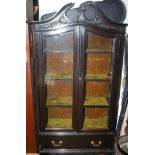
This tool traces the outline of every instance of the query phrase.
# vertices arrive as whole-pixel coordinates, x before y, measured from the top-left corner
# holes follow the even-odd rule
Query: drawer
[[[114,135],[110,134],[104,134],[100,135],[66,135],[62,136],[58,135],[59,136],[53,135],[41,135],[40,138],[41,149],[104,149],[104,148],[108,149],[112,149],[114,144]]]

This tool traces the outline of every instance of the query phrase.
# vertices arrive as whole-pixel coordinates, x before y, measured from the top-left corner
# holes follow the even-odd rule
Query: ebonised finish
[[[34,44],[31,45],[31,57],[32,65],[31,69],[33,74],[33,93],[35,105],[35,114],[38,138],[38,142],[39,152],[42,155],[69,154],[90,154],[88,155],[114,154],[114,149],[113,151],[115,136],[115,132],[117,115],[119,96],[121,76],[122,62],[123,53],[124,49],[124,40],[125,36],[126,24],[117,23],[112,21],[96,6],[94,2],[87,2],[82,4],[79,8],[72,9],[74,4],[72,3],[66,5],[57,13],[52,14],[49,18],[38,22],[29,22],[29,26],[32,31],[32,36],[31,40],[34,40]],[[55,129],[46,127],[47,121],[47,107],[45,107],[46,95],[47,97],[46,87],[44,79],[45,67],[45,59],[44,50],[46,45],[45,43],[46,39],[50,36],[58,36],[61,34],[65,34],[68,33],[73,33],[73,92],[72,117],[73,120],[72,125],[72,129],[59,128]],[[92,33],[99,36],[105,37],[112,38],[112,51],[113,55],[112,60],[112,76],[110,82],[111,88],[110,93],[108,122],[108,129],[83,129],[84,113],[83,108],[85,93],[85,80],[84,78],[86,74],[86,61],[87,57],[86,52],[87,49],[89,36],[88,33]]]

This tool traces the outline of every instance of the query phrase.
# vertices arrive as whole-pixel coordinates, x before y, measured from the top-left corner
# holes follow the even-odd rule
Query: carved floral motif
[[[76,13],[76,17],[73,19],[69,19],[71,18],[66,17],[66,11],[71,10],[71,7],[73,6],[66,6],[66,8],[60,12],[58,16],[54,16],[56,17],[50,21],[44,23],[40,23],[38,29],[39,31],[46,30],[50,30],[58,27],[62,27],[70,24],[88,24],[95,25],[102,28],[109,30],[113,30],[123,32],[125,29],[125,27],[121,27],[116,25],[113,26],[112,24],[107,24],[106,19],[103,18],[101,14],[99,15],[98,11],[91,3],[91,7],[92,7],[95,14],[95,18],[93,19],[89,19],[89,21],[85,15],[86,8],[87,9],[88,9],[87,5],[77,8]]]

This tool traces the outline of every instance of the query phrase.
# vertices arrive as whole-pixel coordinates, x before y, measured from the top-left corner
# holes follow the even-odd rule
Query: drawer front
[[[104,149],[104,148],[108,149],[112,149],[114,144],[114,135],[73,135],[61,136],[57,136],[43,135],[39,137],[41,138],[40,139],[41,149]]]

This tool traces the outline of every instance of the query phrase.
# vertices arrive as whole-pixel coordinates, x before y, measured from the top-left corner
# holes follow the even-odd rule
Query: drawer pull
[[[98,144],[94,144],[96,143],[93,141],[91,141],[91,144],[96,147],[96,146],[100,146],[102,143],[102,141],[99,141]]]
[[[56,145],[54,141],[52,141],[53,146],[57,147],[62,145],[62,141],[59,141],[58,145],[57,143]]]

